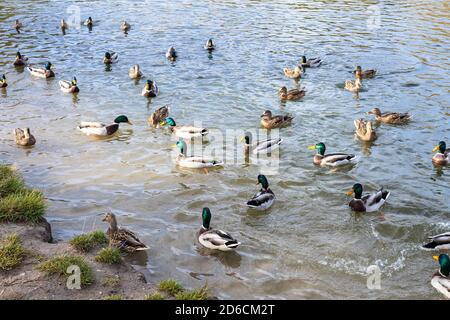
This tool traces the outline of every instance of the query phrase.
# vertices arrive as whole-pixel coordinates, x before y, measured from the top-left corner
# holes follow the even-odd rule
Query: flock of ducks
[[[202,138],[208,134],[208,129],[189,125],[179,126],[169,114],[169,106],[163,106],[156,110],[147,120],[150,125],[156,127],[168,126],[170,131],[179,139],[173,147],[179,150],[176,162],[178,166],[196,169],[205,169],[224,166],[223,162],[210,157],[200,156],[187,156],[187,140]],[[236,248],[241,244],[227,232],[212,228],[210,224],[212,216],[210,209],[206,207],[202,209],[202,225],[197,235],[198,242],[203,246],[212,250],[228,251]],[[107,232],[110,244],[126,252],[132,252],[150,249],[133,233],[127,229],[118,227],[117,220],[113,213],[107,213],[103,219],[109,226]],[[359,212],[374,212],[379,210],[385,203],[391,193],[382,188],[374,193],[363,195],[363,186],[357,182],[346,194],[355,197],[348,203],[351,210]],[[335,153],[326,154],[326,147],[323,141],[307,148],[316,151],[313,160],[314,165],[334,167],[353,163],[357,160],[355,154]],[[88,136],[104,137],[114,135],[118,130],[120,124],[133,125],[126,115],[118,115],[110,125],[100,122],[81,122],[77,129]],[[267,177],[261,174],[257,178],[257,183],[262,188],[245,204],[250,208],[258,210],[268,210],[276,199],[274,192],[270,189]],[[438,291],[450,299],[450,260],[447,254],[432,257],[439,262],[439,269],[433,276],[431,283]],[[251,154],[268,154],[279,148],[283,140],[279,138],[251,142],[251,136],[247,135],[240,140],[244,143],[244,151],[246,158]],[[17,51],[13,65],[18,68],[25,67],[32,76],[47,79],[55,77],[51,62],[45,63],[44,68],[36,68],[28,66],[28,58]],[[291,69],[284,67],[283,72],[286,77],[297,81],[305,74],[305,69],[318,67],[323,63],[320,58],[307,58],[302,56],[297,66]],[[388,112],[382,113],[379,108],[375,108],[367,113],[374,116],[377,122],[398,125],[409,123],[411,116],[407,113]],[[344,89],[358,94],[363,88],[363,79],[370,79],[376,77],[376,70],[364,70],[358,65],[353,72],[356,79],[344,81]],[[267,109],[261,116],[260,125],[267,129],[282,128],[290,125],[295,117],[288,115],[274,115]],[[370,120],[358,119],[354,121],[356,137],[363,141],[373,141],[378,137]],[[430,242],[422,246],[425,250],[450,250],[450,232],[438,235],[429,237]],[[15,141],[18,145],[26,147],[34,145],[37,141],[28,128],[18,128],[14,130]],[[443,140],[432,151],[437,153],[432,158],[433,163],[444,166],[449,164],[450,151]],[[282,86],[277,93],[281,101],[302,99],[307,94],[304,89],[288,89]],[[75,94],[80,91],[75,76],[71,81],[59,80],[59,87],[63,92]],[[151,98],[158,96],[159,90],[155,81],[147,80],[140,95]],[[117,52],[106,52],[102,62],[107,65],[118,63],[119,57]],[[144,76],[139,65],[133,65],[129,71],[129,77],[136,80]],[[178,56],[174,47],[170,47],[166,53],[166,58],[174,62]],[[216,48],[213,42],[210,38],[203,47],[210,52]],[[120,26],[121,31],[128,32],[132,27],[125,20]],[[23,24],[17,19],[13,27],[20,34]],[[0,89],[8,86],[5,74],[0,79]],[[94,21],[90,16],[83,24],[92,29]],[[61,19],[60,26],[63,31],[68,28],[67,23]]]

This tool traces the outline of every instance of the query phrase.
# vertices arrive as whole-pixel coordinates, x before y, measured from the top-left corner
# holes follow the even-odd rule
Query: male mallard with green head
[[[381,206],[385,203],[390,194],[390,191],[384,191],[383,188],[374,193],[370,194],[366,194],[362,197],[363,189],[361,184],[357,183],[353,185],[352,190],[348,191],[347,194],[348,196],[355,195],[354,199],[350,201],[349,206],[353,211],[362,212],[373,212],[379,210]]]
[[[55,77],[55,73],[51,70],[52,66],[52,64],[51,62],[47,62],[44,67],[44,69],[27,67],[27,69],[30,73],[31,75],[42,78],[50,78]]]
[[[118,62],[118,54],[114,52],[105,52],[104,58],[103,59],[103,63],[108,65],[110,64],[114,64]]]
[[[214,159],[215,158],[204,156],[186,156],[187,150],[187,146],[184,140],[180,139],[181,140],[177,141],[175,147],[179,148],[179,154],[176,159],[177,165],[181,167],[195,169],[205,169],[205,173],[208,173],[207,168],[217,167],[221,167],[224,165],[222,161]]]
[[[115,247],[123,251],[130,253],[137,251],[141,251],[150,249],[143,243],[142,243],[134,233],[127,229],[118,227],[116,217],[113,213],[107,213],[101,221],[107,222],[111,225],[106,232],[109,238],[109,244],[111,247]]]
[[[278,92],[279,98],[284,101],[285,100],[297,100],[302,98],[305,96],[306,92],[304,89],[296,89],[286,90],[288,89],[284,86],[280,88]]]
[[[207,135],[209,133],[208,129],[199,127],[189,126],[177,126],[176,123],[174,119],[170,117],[169,117],[160,123],[161,126],[168,125],[171,131],[177,136],[181,138],[189,140],[195,138],[200,138]]]
[[[450,299],[450,257],[446,254],[441,254],[438,256],[433,256],[433,259],[439,262],[439,270],[435,273],[434,273],[432,277],[431,284],[437,291],[443,295],[448,299]]]
[[[265,128],[267,129],[280,128],[287,126],[291,124],[294,117],[288,114],[289,115],[279,115],[273,116],[271,111],[270,110],[266,110],[261,116],[261,125]]]
[[[78,86],[77,85],[77,81],[76,77],[73,77],[72,81],[62,80],[59,81],[60,90],[66,93],[77,93],[80,91]]]
[[[166,54],[166,58],[171,61],[175,61],[177,57],[177,53],[174,47],[170,47],[167,51]]]
[[[390,124],[404,124],[409,122],[411,118],[410,114],[409,113],[405,113],[389,112],[381,113],[380,109],[378,108],[373,108],[372,110],[367,113],[370,115],[374,115],[376,120],[377,121]]]
[[[266,210],[270,208],[275,200],[275,196],[271,189],[269,188],[269,184],[267,179],[265,175],[260,174],[257,179],[258,179],[257,184],[261,184],[262,186],[259,192],[257,193],[247,202],[247,206],[253,209],[260,210]]]
[[[280,138],[276,138],[259,141],[252,143],[249,135],[245,135],[245,137],[240,141],[245,141],[244,148],[244,152],[247,157],[251,152],[256,155],[257,154],[268,154],[272,152],[277,149],[282,142],[283,140]]]
[[[356,158],[354,154],[339,153],[325,154],[326,148],[324,143],[320,142],[315,145],[307,147],[311,150],[317,150],[317,154],[314,156],[313,161],[314,164],[322,166],[337,166],[352,163]]]
[[[7,83],[5,74],[4,73],[0,79],[0,88],[5,88],[9,85]]]
[[[14,66],[17,67],[21,67],[25,66],[28,60],[28,58],[23,55],[22,56],[20,52],[17,52],[16,55],[15,59],[13,63]]]
[[[147,80],[145,85],[141,92],[141,94],[142,96],[150,98],[155,97],[158,95],[159,91],[159,89],[155,81],[149,80]]]
[[[318,67],[321,65],[322,61],[320,58],[313,58],[307,59],[306,56],[302,56],[301,59],[300,64],[298,64],[304,68],[311,67]]]
[[[209,51],[213,51],[215,48],[215,44],[214,44],[212,39],[209,39],[206,43],[204,47],[205,49]]]
[[[106,124],[99,122],[81,122],[77,129],[89,136],[110,136],[117,132],[120,123],[126,123],[132,126],[132,124],[125,115],[120,115],[115,119],[113,124],[106,125]]]
[[[228,233],[224,231],[216,229],[212,229],[210,226],[211,217],[211,213],[209,208],[205,207],[202,211],[202,226],[197,235],[198,240],[200,244],[209,249],[224,251],[229,251],[234,249],[238,247],[241,243],[236,240]]]
[[[438,165],[448,165],[450,161],[450,148],[448,148],[447,150],[445,141],[440,141],[439,144],[434,147],[433,152],[438,152],[432,157],[432,162]]]

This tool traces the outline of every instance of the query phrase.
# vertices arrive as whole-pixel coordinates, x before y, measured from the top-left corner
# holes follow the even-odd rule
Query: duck
[[[212,39],[209,39],[204,46],[204,50],[205,49],[209,51],[211,51],[215,49],[215,44],[214,44]]]
[[[66,23],[64,19],[61,19],[60,24],[60,28],[63,29],[63,30],[68,28],[68,26],[67,21]]]
[[[431,285],[440,293],[450,300],[450,257],[446,254],[441,254],[438,256],[433,256],[433,259],[439,262],[439,270],[433,274],[431,281]]]
[[[306,92],[304,89],[292,89],[288,91],[286,87],[284,86],[279,89],[278,94],[281,100],[297,100],[302,98],[305,96]]]
[[[433,156],[432,161],[434,164],[441,165],[448,165],[450,161],[450,148],[448,148],[447,150],[445,141],[440,141],[438,145],[436,145],[432,151],[437,153]]]
[[[126,123],[132,126],[132,124],[125,115],[119,115],[114,121],[114,123],[107,125],[103,123],[97,122],[81,122],[77,129],[89,136],[110,136],[117,132],[120,123]]]
[[[120,29],[125,32],[129,31],[131,27],[130,24],[125,21],[124,20],[121,24]]]
[[[177,53],[174,47],[170,47],[167,51],[166,54],[166,58],[171,61],[175,61],[177,57]]]
[[[50,78],[55,77],[55,73],[51,70],[52,64],[51,62],[47,62],[44,67],[44,69],[39,68],[35,68],[27,67],[27,69],[30,73],[31,75],[42,78]]]
[[[355,79],[354,81],[350,80],[346,80],[344,86],[345,90],[349,90],[348,91],[357,93],[358,92],[362,90],[361,72],[357,71],[355,74]]]
[[[109,246],[118,248],[122,251],[129,253],[140,251],[149,250],[149,247],[142,242],[136,235],[136,234],[129,230],[124,228],[119,228],[117,224],[117,220],[115,214],[109,212],[103,217],[102,221],[109,223],[109,227],[106,233],[109,239]]]
[[[264,128],[268,129],[279,128],[287,126],[291,124],[294,117],[288,114],[286,115],[279,115],[273,116],[271,111],[270,110],[266,110],[261,116],[261,124]]]
[[[23,25],[19,20],[20,19],[16,19],[14,24],[13,26],[15,30],[19,33],[20,33],[20,29],[24,26]]]
[[[269,184],[267,179],[265,175],[260,174],[257,178],[257,184],[261,184],[262,186],[259,192],[254,195],[247,203],[247,206],[253,209],[259,210],[261,211],[269,209],[275,201],[275,195],[271,189],[269,188]]]
[[[322,61],[320,58],[314,58],[306,59],[306,56],[302,56],[301,58],[300,65],[301,66],[304,68],[311,67],[318,67],[321,65]]]
[[[141,92],[141,95],[145,97],[155,97],[158,95],[159,91],[158,87],[155,81],[149,80],[148,79],[144,87]]]
[[[450,232],[446,232],[437,235],[429,236],[428,238],[429,242],[423,245],[422,248],[426,249],[437,250],[449,250],[450,248]]]
[[[133,66],[129,69],[129,77],[132,79],[138,79],[142,77],[143,75],[142,70],[141,72],[139,64],[137,64]]]
[[[293,69],[287,68],[282,69],[286,77],[293,79],[299,79],[303,75],[304,71],[303,67],[299,66],[297,66]]]
[[[270,153],[279,148],[280,144],[282,143],[283,139],[279,138],[267,139],[268,140],[257,141],[252,144],[251,143],[250,137],[249,135],[245,135],[245,137],[240,141],[245,141],[244,147],[244,151],[245,155],[249,155],[251,151],[254,155],[259,154],[266,154]]]
[[[106,64],[114,64],[118,62],[118,54],[114,52],[106,52],[103,59],[103,63]]]
[[[208,129],[199,127],[189,126],[177,126],[175,121],[173,118],[169,117],[160,123],[161,126],[167,125],[165,124],[169,125],[171,131],[178,137],[185,139],[189,139],[198,138],[206,136],[209,132]]]
[[[178,148],[180,152],[176,159],[176,164],[181,167],[195,169],[205,169],[205,173],[208,173],[206,168],[219,167],[223,166],[225,164],[221,161],[217,160],[210,157],[202,156],[186,156],[187,148],[186,144],[184,140],[181,139],[173,146]]]
[[[91,17],[89,17],[84,21],[84,25],[90,27],[92,27],[94,23]]]
[[[366,122],[366,121],[362,119],[357,119],[353,121],[356,129],[355,131],[356,135],[360,140],[364,141],[369,142],[373,141],[377,139],[377,134],[375,130],[373,128],[371,120]]]
[[[62,80],[59,81],[59,85],[61,90],[66,93],[77,93],[80,91],[77,85],[77,81],[76,77],[73,77],[72,81]]]
[[[317,150],[317,154],[313,157],[313,162],[315,165],[326,166],[337,166],[352,163],[356,160],[356,156],[353,154],[339,153],[325,154],[326,148],[325,144],[322,141],[316,144],[308,147],[309,150]]]
[[[169,113],[170,109],[169,106],[165,105],[166,106],[163,106],[154,111],[150,117],[148,119],[148,123],[153,126],[156,127],[167,118],[169,117]]]
[[[20,52],[17,52],[16,55],[13,65],[16,67],[26,66],[25,65],[27,64],[28,58],[23,55],[22,56]]]
[[[31,146],[35,145],[36,141],[35,137],[30,133],[30,129],[29,128],[25,128],[21,129],[22,128],[16,128],[13,133],[14,133],[15,139],[16,144],[22,146]]]
[[[355,75],[357,71],[361,73],[361,78],[363,79],[367,79],[375,77],[375,75],[377,71],[373,69],[364,70],[364,72],[361,67],[361,66],[358,65],[353,72]]]
[[[409,113],[405,113],[389,112],[381,113],[380,109],[378,108],[373,108],[372,110],[367,113],[370,115],[374,115],[376,120],[377,121],[390,124],[404,124],[409,122],[411,118],[410,114]]]
[[[371,194],[367,194],[362,197],[363,189],[362,184],[356,183],[351,190],[346,193],[349,196],[355,195],[354,199],[349,202],[349,206],[353,211],[360,212],[373,212],[379,210],[381,206],[383,206],[391,193],[388,191],[384,191],[383,188]]]
[[[0,88],[5,88],[9,85],[7,83],[5,74],[4,73],[0,79]]]
[[[205,207],[202,211],[202,228],[198,231],[197,238],[200,244],[209,249],[223,251],[230,251],[237,248],[241,243],[235,239],[228,233],[224,231],[216,229],[212,229],[210,226],[211,216],[211,212],[209,208]]]

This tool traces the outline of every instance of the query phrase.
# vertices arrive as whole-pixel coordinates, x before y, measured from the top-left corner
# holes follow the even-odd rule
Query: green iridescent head
[[[111,54],[109,52],[105,52],[105,59],[109,59],[107,60],[111,59]]]
[[[180,151],[181,154],[185,155],[186,153],[187,148],[186,144],[184,140],[180,139],[181,140],[177,141],[176,145]]]
[[[48,70],[50,70],[52,66],[52,63],[51,62],[47,62],[45,65],[45,69]]]
[[[347,191],[347,195],[351,196],[354,192],[355,196],[355,199],[361,199],[362,194],[363,190],[363,188],[361,184],[357,183],[355,185],[354,183],[352,190],[351,189],[348,193]]]
[[[256,184],[261,184],[263,189],[267,189],[269,186],[269,184],[267,179],[265,175],[260,174],[259,176],[258,174],[258,183]]]
[[[312,150],[316,149],[318,153],[319,154],[323,156],[325,153],[326,148],[324,143],[320,142],[315,145],[311,146],[308,147],[308,149]]]
[[[448,255],[446,254],[441,254],[438,256],[433,256],[433,258],[439,262],[439,267],[440,265],[439,272],[440,274],[445,277],[449,277],[450,273],[450,259]]]
[[[301,59],[301,63],[303,64],[307,62],[306,56],[302,56]]]
[[[168,124],[170,126],[176,126],[175,120],[173,118],[169,117],[164,120],[164,124]]]
[[[115,117],[117,118],[113,121],[118,124],[121,123],[127,123],[131,125],[132,124],[127,117],[128,116],[123,115],[119,115],[121,116]]]
[[[16,59],[21,59],[22,57],[20,52],[17,52],[16,55]]]
[[[205,229],[209,229],[210,228],[211,214],[210,209],[208,207],[204,207],[202,211],[202,216],[203,226]]]
[[[443,154],[446,152],[446,145],[445,141],[440,141],[438,145],[433,149],[433,152],[435,152],[439,150],[440,153]]]

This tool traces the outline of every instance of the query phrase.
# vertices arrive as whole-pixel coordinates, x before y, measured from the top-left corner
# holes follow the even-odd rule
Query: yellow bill
[[[134,124],[130,121],[127,121],[127,124],[132,125]]]
[[[348,190],[350,191],[346,192],[346,195],[351,196],[353,195],[353,190]]]
[[[436,145],[432,151],[435,152],[439,150],[440,146],[438,145]]]
[[[433,258],[434,260],[439,261],[439,256],[433,256]]]
[[[308,149],[311,150],[315,150],[316,149],[315,145],[311,145],[313,146],[308,146]]]

